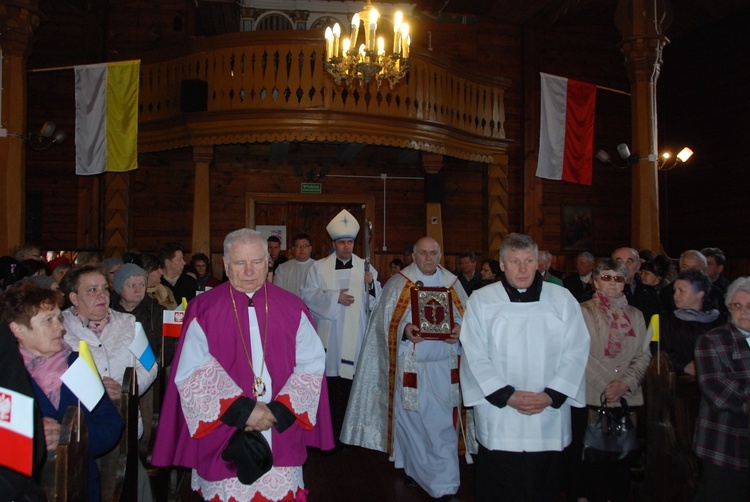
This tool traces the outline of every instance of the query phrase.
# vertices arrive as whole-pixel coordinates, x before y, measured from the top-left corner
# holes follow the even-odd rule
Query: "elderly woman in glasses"
[[[709,277],[703,272],[697,269],[688,269],[680,272],[674,283],[674,302],[676,307],[674,311],[668,315],[661,314],[660,323],[661,349],[668,354],[678,375],[695,375],[694,350],[698,337],[716,327],[724,325],[726,321],[725,316],[719,312],[714,303],[710,298],[712,284]]]
[[[645,322],[641,312],[628,304],[623,292],[627,271],[625,265],[610,259],[604,259],[597,264],[593,274],[595,290],[591,300],[583,303],[581,307],[591,340],[586,372],[586,395],[587,409],[572,408],[573,440],[571,447],[576,468],[573,477],[573,493],[577,499],[606,500],[627,500],[629,491],[629,466],[626,462],[603,465],[581,463],[583,436],[588,423],[596,419],[596,409],[600,406],[602,397],[613,406],[620,406],[620,398],[625,398],[631,408],[641,406],[644,401],[641,387],[651,357]],[[631,412],[633,420],[636,412]]]
[[[750,277],[741,277],[730,284],[725,300],[731,317],[730,322],[699,337],[695,348],[695,359],[698,381],[702,395],[694,440],[694,449],[697,456],[703,460],[703,475],[697,501],[750,501],[750,478],[749,474],[750,442],[748,431],[748,400],[750,396]]]
[[[60,439],[62,421],[68,407],[77,405],[78,400],[60,378],[79,355],[63,339],[64,329],[61,316],[62,293],[24,281],[13,286],[0,296],[0,322],[8,326],[18,343],[18,347],[26,369],[31,379],[31,384],[43,418],[44,437],[48,450],[55,450]],[[124,425],[122,419],[109,398],[105,395],[92,411],[82,405],[88,432],[88,492],[90,501],[101,500],[99,473],[95,459],[113,448],[117,443]]]

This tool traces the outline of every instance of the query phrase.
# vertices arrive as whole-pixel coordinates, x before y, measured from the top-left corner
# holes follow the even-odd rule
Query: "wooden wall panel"
[[[396,161],[385,157],[400,154],[397,150],[388,149],[384,154],[368,147],[346,166],[332,164],[328,175],[320,181],[324,194],[363,194],[373,199],[375,207],[373,250],[382,254],[385,236],[386,254],[400,255],[404,248],[412,245],[425,231],[424,183],[422,169],[418,167],[399,168]],[[293,162],[298,159],[335,155],[335,145],[329,148],[334,154],[322,150],[319,144],[302,145],[295,144],[288,163],[274,164],[257,156],[266,151],[260,144],[242,150],[236,147],[217,147],[216,163],[211,168],[211,252],[220,254],[224,236],[229,232],[245,225],[246,193],[299,194],[302,178],[295,174]],[[166,241],[177,240],[187,246],[190,241],[190,229],[192,182],[192,163],[187,151],[159,152],[160,163],[143,164],[134,174],[133,241],[136,248],[151,249]],[[446,164],[446,203],[443,207],[446,252],[455,254],[467,248],[482,254],[482,165]],[[256,212],[256,224],[286,224],[289,237],[305,228],[310,233],[310,221],[317,221],[319,240],[326,240],[324,229],[330,218],[312,214],[306,217],[304,211],[318,211],[313,208],[296,205],[263,204]],[[382,174],[386,174],[386,221],[383,229],[383,185]],[[157,197],[150,197],[151,188],[159,186]]]

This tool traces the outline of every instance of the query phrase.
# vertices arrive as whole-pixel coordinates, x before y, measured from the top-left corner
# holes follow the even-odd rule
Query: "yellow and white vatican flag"
[[[62,381],[88,410],[93,410],[105,394],[105,389],[98,371],[96,367],[88,345],[86,341],[79,341],[79,356],[61,377]]]
[[[134,170],[137,166],[138,104],[140,60],[126,61],[80,66],[75,67],[76,124],[75,129],[76,151],[76,174],[81,175],[101,174],[106,171],[119,172]]]

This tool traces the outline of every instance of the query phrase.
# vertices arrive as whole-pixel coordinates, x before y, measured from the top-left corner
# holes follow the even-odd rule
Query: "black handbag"
[[[634,460],[640,454],[637,439],[637,430],[631,419],[630,412],[627,402],[623,397],[620,401],[621,407],[608,406],[603,393],[601,398],[601,405],[596,411],[596,420],[589,420],[583,441],[583,461],[590,463],[610,463]]]

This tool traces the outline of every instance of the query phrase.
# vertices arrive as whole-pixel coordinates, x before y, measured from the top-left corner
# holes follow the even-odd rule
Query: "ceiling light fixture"
[[[341,26],[336,22],[333,27],[327,27],[325,33],[326,46],[324,67],[330,73],[337,85],[345,85],[351,89],[356,85],[365,88],[374,77],[378,90],[383,81],[387,80],[391,89],[405,76],[409,69],[409,57],[410,37],[408,24],[403,22],[403,14],[397,11],[394,17],[392,53],[387,54],[385,50],[385,38],[377,36],[377,26],[380,15],[369,0],[367,0],[362,11],[352,16],[350,37],[341,39]],[[364,43],[358,44],[360,27],[363,23]]]

